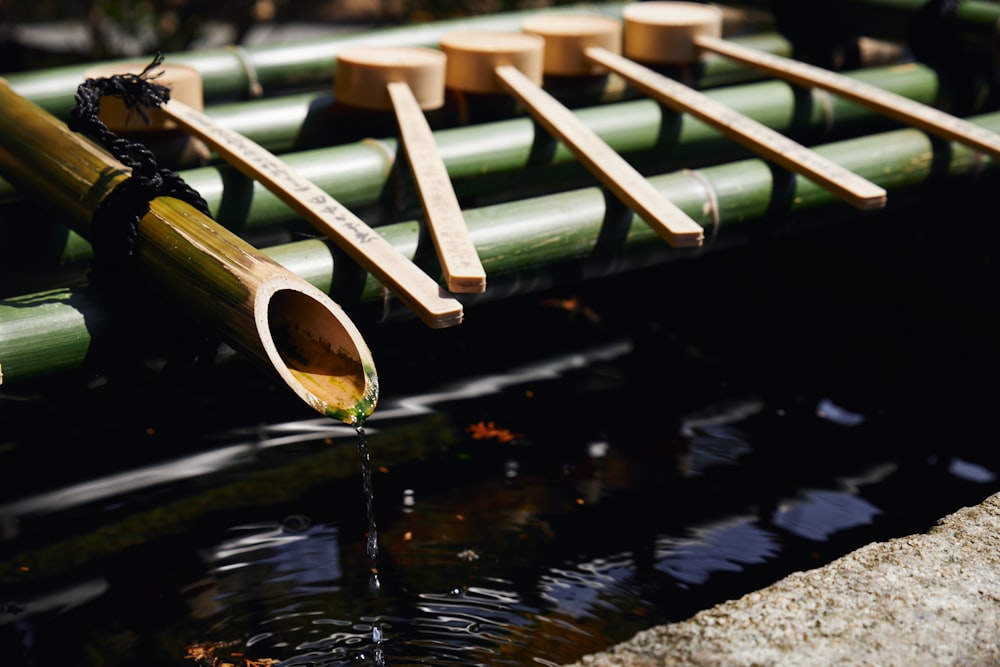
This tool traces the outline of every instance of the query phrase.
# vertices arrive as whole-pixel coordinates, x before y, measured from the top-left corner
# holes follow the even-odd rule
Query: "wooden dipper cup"
[[[622,49],[622,28],[620,22],[610,17],[580,14],[582,15],[564,15],[558,22],[550,16],[531,17],[525,20],[521,27],[525,33],[537,35],[544,39],[544,73],[548,75],[580,77],[606,73],[608,69],[592,61],[585,56],[585,50],[590,47],[601,48],[617,53]]]
[[[178,125],[161,109],[154,107],[142,109],[148,119],[148,123],[137,110],[129,110],[120,97],[102,96],[99,103],[99,118],[109,129],[117,134],[131,137],[148,146],[160,158],[174,166],[189,167],[201,165],[207,161],[210,152],[204,143],[180,131]],[[151,82],[170,88],[170,96],[199,111],[204,108],[203,82],[200,71],[185,64],[160,64],[156,77]],[[84,75],[85,79],[100,79],[125,74],[139,75],[149,64],[144,62],[102,64],[87,70]]]
[[[671,245],[677,247],[700,246],[703,239],[703,229],[684,212],[660,194],[646,179],[575,116],[570,110],[541,88],[545,57],[545,39],[526,33],[469,31],[444,34],[440,40],[440,47],[447,56],[446,86],[461,91],[491,94],[507,92],[519,100],[539,125],[566,145],[583,165],[611,192],[655,229]]]
[[[691,37],[684,39],[680,35],[719,33],[724,15],[717,7],[692,3],[670,3],[642,2],[624,8],[624,56],[602,46],[589,46],[566,40],[553,41],[569,50],[581,50],[585,60],[613,71],[641,92],[679,112],[689,113],[755,152],[791,171],[805,175],[857,208],[864,209],[882,208],[885,204],[886,194],[884,189],[845,169],[775,131],[717,102],[697,91],[632,60],[669,64],[698,58],[698,50],[690,45]],[[556,15],[534,17],[525,28],[548,39],[549,34],[560,34],[563,17]],[[671,12],[665,12],[665,5],[671,5]],[[604,17],[595,17],[594,21],[605,21]]]
[[[346,104],[363,109],[390,110],[394,112],[411,171],[420,196],[428,226],[449,291],[463,293],[482,293],[486,287],[486,274],[465,224],[461,209],[423,110],[440,108],[444,105],[446,55],[440,51],[416,47],[354,47],[341,50],[337,56],[337,73],[335,81],[335,97]]]
[[[797,85],[824,89],[908,125],[945,139],[961,143],[1000,159],[1000,135],[933,107],[838,73],[791,59],[750,48],[722,39],[720,35],[721,15],[715,8],[686,2],[643,2],[625,6],[623,12],[626,34],[625,55],[631,59],[670,62],[681,57],[691,61],[713,52]],[[705,18],[696,22],[695,15],[700,15]]]

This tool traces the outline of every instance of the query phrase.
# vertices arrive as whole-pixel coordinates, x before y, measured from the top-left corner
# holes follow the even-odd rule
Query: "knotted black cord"
[[[207,204],[198,192],[189,186],[173,171],[159,168],[154,154],[145,145],[114,134],[99,117],[100,100],[104,95],[121,98],[129,113],[137,113],[148,124],[150,120],[146,110],[165,104],[170,98],[169,88],[152,81],[163,73],[154,71],[163,63],[163,54],[157,53],[152,62],[138,75],[129,73],[103,78],[89,78],[78,87],[68,125],[74,131],[82,133],[97,142],[130,170],[132,174],[103,199],[92,216],[89,239],[94,251],[92,279],[99,282],[117,274],[128,269],[126,264],[135,252],[139,221],[149,210],[150,201],[160,196],[169,196],[185,201],[206,215],[210,215]]]
[[[163,73],[155,71],[163,62],[163,55],[158,53],[139,75],[129,73],[103,78],[88,78],[78,87],[75,98],[76,104],[70,115],[68,127],[94,140],[131,171],[130,176],[118,184],[100,203],[92,215],[89,235],[93,256],[89,278],[92,283],[131,301],[138,283],[134,261],[138,240],[139,221],[149,212],[151,202],[158,197],[169,196],[186,202],[207,216],[211,217],[208,205],[198,192],[187,184],[174,171],[159,168],[154,153],[142,144],[117,135],[99,117],[100,100],[104,95],[121,98],[129,113],[137,113],[147,124],[151,121],[146,111],[166,103],[170,97],[170,89],[153,81]],[[201,336],[199,341],[182,350],[176,344],[171,357],[176,364],[178,352],[188,357],[194,356],[196,362],[211,362],[218,344]]]

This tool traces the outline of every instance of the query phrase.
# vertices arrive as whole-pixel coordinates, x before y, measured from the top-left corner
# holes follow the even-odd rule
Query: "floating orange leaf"
[[[485,422],[481,421],[467,427],[467,430],[471,435],[473,439],[495,439],[499,442],[506,443],[524,436],[522,434],[515,434],[507,429],[497,427],[493,421]]]
[[[195,660],[206,667],[238,667],[235,663],[229,662],[215,655],[216,649],[236,646],[241,643],[235,640],[229,642],[199,643],[188,647],[188,655],[184,658]],[[243,653],[235,652],[230,656],[242,660],[243,667],[269,667],[278,664],[278,660],[269,658],[257,659],[258,660],[247,658]]]
[[[541,304],[549,307],[553,307],[564,310],[570,314],[571,319],[576,317],[581,316],[593,323],[598,323],[601,319],[600,315],[589,306],[584,305],[577,297],[573,296],[568,298],[562,299],[555,298],[542,300]]]

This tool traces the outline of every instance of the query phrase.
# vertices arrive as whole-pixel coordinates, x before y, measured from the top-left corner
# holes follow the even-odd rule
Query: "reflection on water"
[[[237,362],[219,369],[220,386],[163,391],[158,383],[74,395],[79,412],[69,421],[51,419],[31,401],[16,404],[23,419],[2,434],[5,477],[0,485],[0,653],[8,664],[32,666],[233,665],[559,665],[611,646],[654,624],[681,620],[712,604],[758,589],[796,570],[817,566],[872,540],[923,530],[943,515],[997,491],[1000,462],[995,448],[982,446],[992,399],[951,382],[952,360],[911,372],[902,344],[837,347],[855,327],[897,326],[881,299],[850,319],[837,304],[814,304],[815,314],[838,313],[805,334],[802,307],[786,312],[783,293],[763,318],[759,284],[709,289],[720,298],[698,310],[704,294],[672,295],[673,309],[649,308],[649,294],[636,294],[628,279],[591,298],[598,320],[557,313],[538,299],[501,305],[479,326],[475,317],[452,332],[402,326],[370,341],[380,368],[383,402],[364,426],[371,458],[378,536],[377,580],[368,551],[358,436],[352,427],[310,414]],[[894,341],[912,341],[914,356],[926,362],[927,336],[941,345],[957,320],[948,317],[940,329],[904,321]],[[646,284],[667,284],[677,276],[654,274]],[[714,274],[708,263],[699,278],[706,291]]]
[[[780,544],[777,536],[755,525],[752,517],[732,519],[724,525],[707,525],[693,529],[690,537],[661,536],[657,541],[656,567],[678,581],[678,586],[684,588],[690,585],[702,584],[709,580],[714,572],[740,572],[748,565],[764,563],[780,553]]]

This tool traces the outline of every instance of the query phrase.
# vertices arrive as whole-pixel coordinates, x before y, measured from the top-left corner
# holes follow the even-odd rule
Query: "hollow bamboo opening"
[[[280,277],[262,283],[255,300],[255,319],[263,348],[277,373],[297,395],[319,412],[350,424],[363,422],[374,409],[377,398],[377,383],[372,361],[362,342],[351,336],[345,324],[346,316],[341,309],[327,299],[317,298],[309,288]]]

